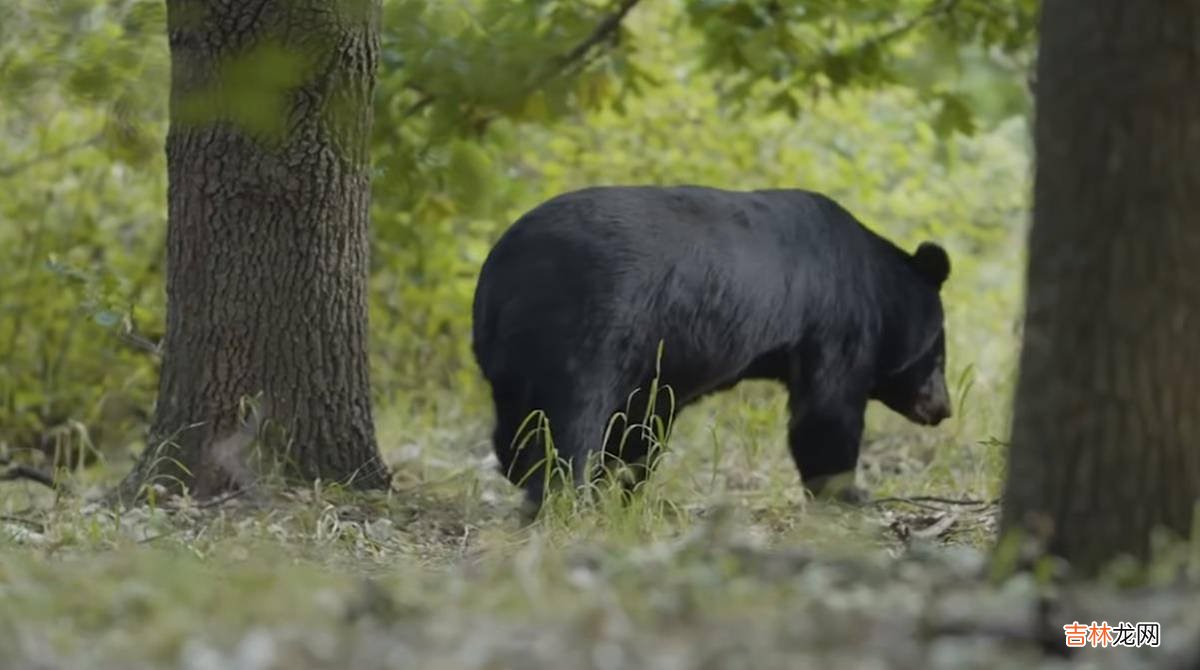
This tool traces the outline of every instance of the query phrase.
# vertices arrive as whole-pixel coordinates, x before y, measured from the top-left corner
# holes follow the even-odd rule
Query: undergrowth
[[[385,452],[397,475],[389,492],[361,493],[330,486],[261,489],[204,502],[165,496],[148,505],[122,511],[86,501],[120,476],[123,462],[68,475],[69,495],[34,484],[9,483],[0,499],[0,643],[7,667],[362,668],[535,668],[1054,667],[1062,661],[1053,628],[1066,618],[1138,613],[1179,631],[1200,629],[1188,591],[1138,601],[1072,594],[1025,573],[988,577],[987,554],[993,538],[999,443],[966,440],[952,424],[938,430],[898,429],[875,417],[860,476],[874,492],[899,499],[854,509],[804,498],[781,438],[779,393],[753,385],[683,413],[663,463],[640,495],[626,504],[615,490],[600,489],[590,502],[555,496],[538,522],[522,526],[517,513],[520,496],[496,470],[481,421],[423,434],[395,416],[381,422]],[[1153,667],[1188,651],[1177,643],[1171,652],[1090,654],[1100,667]],[[976,498],[978,503],[950,504],[937,497]],[[425,445],[417,450],[399,440],[401,435]]]

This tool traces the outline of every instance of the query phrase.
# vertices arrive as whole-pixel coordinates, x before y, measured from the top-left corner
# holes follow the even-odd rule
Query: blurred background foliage
[[[380,415],[491,411],[469,350],[470,303],[479,266],[495,238],[518,214],[558,192],[587,185],[625,183],[696,183],[729,188],[802,187],[830,193],[870,226],[910,248],[923,239],[937,239],[950,249],[955,271],[947,290],[952,381],[961,393],[999,393],[1010,384],[1021,284],[1028,192],[1027,90],[1035,2],[834,0],[795,2],[752,0],[385,0],[373,151],[374,187],[371,323],[372,375]],[[170,66],[162,0],[7,0],[0,13],[0,447],[61,455],[111,455],[137,448],[153,405],[164,311],[163,252],[166,223],[165,137]],[[1002,427],[1005,402],[989,398],[987,404]]]

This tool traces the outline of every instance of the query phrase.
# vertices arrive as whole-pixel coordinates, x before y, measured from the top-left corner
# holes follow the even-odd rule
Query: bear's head
[[[892,362],[900,361],[891,370],[885,370],[872,393],[873,397],[915,423],[935,426],[952,414],[950,398],[945,379],[945,346],[944,319],[939,292],[950,273],[950,261],[944,249],[934,243],[924,242],[908,260],[921,285],[916,293],[923,298],[920,305],[909,305],[914,313],[908,315],[901,329],[903,333],[896,349],[899,354]]]

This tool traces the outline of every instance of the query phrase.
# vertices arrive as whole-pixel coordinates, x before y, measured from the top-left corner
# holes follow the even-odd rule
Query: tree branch
[[[8,178],[16,175],[23,171],[39,164],[61,158],[81,149],[94,145],[101,139],[102,135],[98,134],[90,138],[66,145],[50,152],[8,165],[0,167],[0,179]]]
[[[954,10],[960,0],[939,0],[931,3],[921,12],[895,28],[876,35],[849,50],[855,51],[878,46],[903,36],[910,32],[926,21],[939,15],[948,14]]]
[[[434,102],[437,98],[432,94],[426,93],[407,109],[401,118],[406,119],[416,115],[422,111]]]
[[[161,357],[162,352],[161,347],[161,342],[155,342],[130,328],[120,330],[116,332],[117,338],[122,342],[136,349],[149,354],[157,358]]]
[[[627,15],[642,0],[621,0],[615,10],[599,24],[588,37],[558,59],[557,64],[559,73],[584,57],[594,48],[614,35]]]
[[[889,29],[870,36],[857,43],[826,51],[819,56],[815,64],[808,70],[799,74],[800,80],[809,80],[815,71],[820,71],[824,65],[836,59],[851,57],[855,54],[860,54],[877,49],[888,43],[903,37],[931,19],[952,13],[961,0],[935,0],[924,7],[921,11],[899,24]]]
[[[536,78],[534,83],[526,93],[532,93],[565,72],[584,59],[598,46],[613,37],[626,17],[642,0],[620,0],[611,13],[601,20],[590,34],[571,49],[553,60],[542,75]],[[430,93],[422,93],[421,97],[404,112],[401,118],[407,119],[422,112],[437,100],[437,95]],[[490,116],[480,121],[485,127],[494,117]]]

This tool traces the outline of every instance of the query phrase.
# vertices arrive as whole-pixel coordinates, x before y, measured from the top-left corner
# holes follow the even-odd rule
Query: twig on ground
[[[953,512],[949,512],[929,526],[923,528],[910,531],[909,536],[923,540],[933,540],[939,538],[942,534],[947,532],[956,522],[958,518],[957,514]]]
[[[244,487],[233,490],[221,495],[213,497],[197,503],[195,507],[199,509],[205,509],[221,505],[246,493],[248,489]]]
[[[991,500],[967,499],[958,499],[935,496],[898,496],[873,499],[866,503],[870,505],[880,505],[898,503],[903,503],[921,507],[934,508],[930,503],[935,503],[945,505],[978,506],[979,507],[997,505],[1002,500],[998,497]]]

